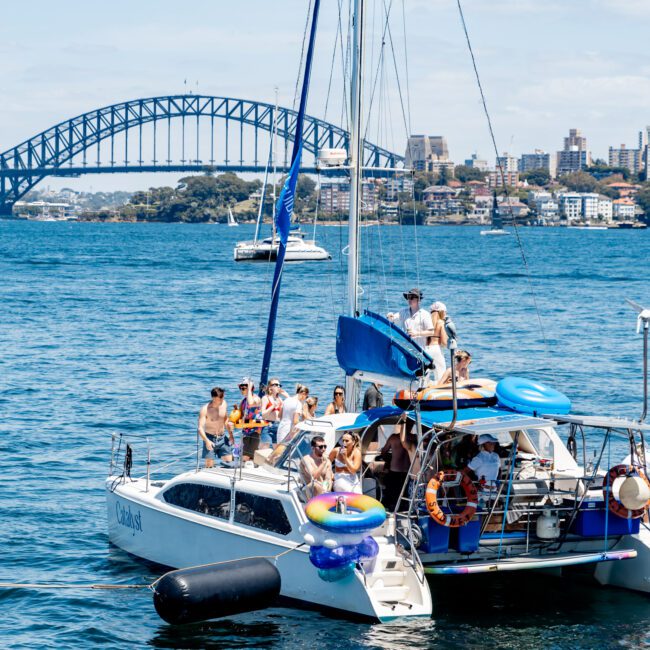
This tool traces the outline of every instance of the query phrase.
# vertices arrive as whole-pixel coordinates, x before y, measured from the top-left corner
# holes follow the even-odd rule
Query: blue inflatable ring
[[[558,391],[533,380],[513,376],[504,378],[496,385],[496,396],[500,405],[521,413],[533,415],[548,414],[556,414],[561,415],[569,413],[571,408],[571,403],[568,397]]]

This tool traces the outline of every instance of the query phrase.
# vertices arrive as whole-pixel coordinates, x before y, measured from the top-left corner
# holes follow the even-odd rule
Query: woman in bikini
[[[433,328],[420,333],[427,337],[427,344],[425,350],[434,361],[434,367],[433,371],[434,383],[439,383],[444,375],[446,368],[446,363],[444,353],[448,338],[444,325],[446,314],[446,307],[444,303],[437,301],[431,305],[430,310]]]
[[[471,364],[471,354],[464,350],[458,350],[455,355],[456,381],[465,381],[470,379],[469,365]],[[437,386],[442,387],[451,383],[451,368],[448,368],[443,375]]]
[[[344,433],[341,439],[341,446],[332,450],[330,454],[330,461],[334,462],[335,470],[333,487],[335,492],[345,492],[362,493],[360,473],[362,461],[359,435],[355,433]]]
[[[328,405],[325,412],[325,415],[338,414],[342,413],[346,413],[345,400],[345,388],[339,385],[335,387],[333,394],[333,400]]]

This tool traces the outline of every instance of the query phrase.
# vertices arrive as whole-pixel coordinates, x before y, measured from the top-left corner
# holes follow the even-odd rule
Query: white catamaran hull
[[[276,556],[289,550],[275,561],[281,575],[281,596],[304,602],[322,608],[340,610],[350,614],[385,621],[404,616],[429,616],[431,612],[430,594],[426,583],[394,586],[380,582],[380,578],[397,572],[376,573],[374,577],[365,576],[358,570],[348,577],[338,582],[326,582],[319,577],[318,570],[310,563],[308,546],[304,545],[294,550],[303,541],[297,529],[292,530],[291,536],[281,540],[276,536],[170,505],[155,497],[156,491],[146,492],[143,480],[114,486],[115,476],[107,481],[107,506],[109,538],[112,543],[135,556],[172,568],[181,568],[257,556]],[[405,593],[414,594],[415,601],[405,601]],[[418,580],[412,571],[411,582]],[[399,576],[408,575],[405,569]]]
[[[234,250],[234,261],[274,261],[277,257],[278,246],[263,243],[259,244],[251,243],[249,244],[243,243],[237,245]],[[330,255],[324,248],[307,243],[300,242],[295,244],[289,243],[286,250],[285,261],[318,261],[331,259]]]
[[[616,586],[641,592],[650,593],[650,529],[647,524],[642,524],[638,535],[626,536],[613,548],[626,548],[633,549],[638,553],[636,558],[627,562],[603,563],[598,565],[594,574],[596,579],[600,584]]]

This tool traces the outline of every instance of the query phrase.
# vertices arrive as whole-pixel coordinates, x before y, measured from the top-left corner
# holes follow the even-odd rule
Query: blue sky
[[[0,32],[0,151],[10,147],[57,122],[98,107],[127,99],[181,92],[187,87],[202,93],[273,101],[273,87],[279,86],[280,104],[291,105],[305,18],[306,0],[238,0],[196,0],[185,3],[157,0],[91,2],[77,0],[27,0],[3,4]],[[650,62],[647,55],[647,29],[650,22],[650,2],[643,0],[464,0],[464,7],[500,149],[518,154],[538,148],[556,152],[570,126],[583,129],[594,155],[606,158],[608,145],[635,145],[639,129],[650,123]],[[396,19],[393,26],[400,67],[404,64],[401,16],[404,1],[408,42],[411,131],[446,135],[453,160],[460,162],[475,150],[492,162],[493,154],[454,0],[392,0]],[[308,111],[323,117],[337,13],[337,0],[323,0],[316,66]],[[133,175],[126,177],[86,177],[73,182],[78,189],[129,188],[172,182],[161,175],[149,178]],[[396,100],[384,117],[383,144],[403,150],[406,135]],[[385,0],[367,0],[370,16]],[[395,99],[395,84],[389,80],[385,98]],[[330,101],[330,118],[337,112],[335,99]],[[335,85],[333,96],[342,91]]]

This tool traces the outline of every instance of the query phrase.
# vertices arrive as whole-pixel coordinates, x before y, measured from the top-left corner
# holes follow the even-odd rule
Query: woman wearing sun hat
[[[498,442],[497,438],[490,434],[481,434],[478,439],[480,451],[468,464],[468,468],[472,470],[481,484],[491,486],[495,483],[498,478],[500,467],[500,459],[498,455],[495,451],[495,447]]]

